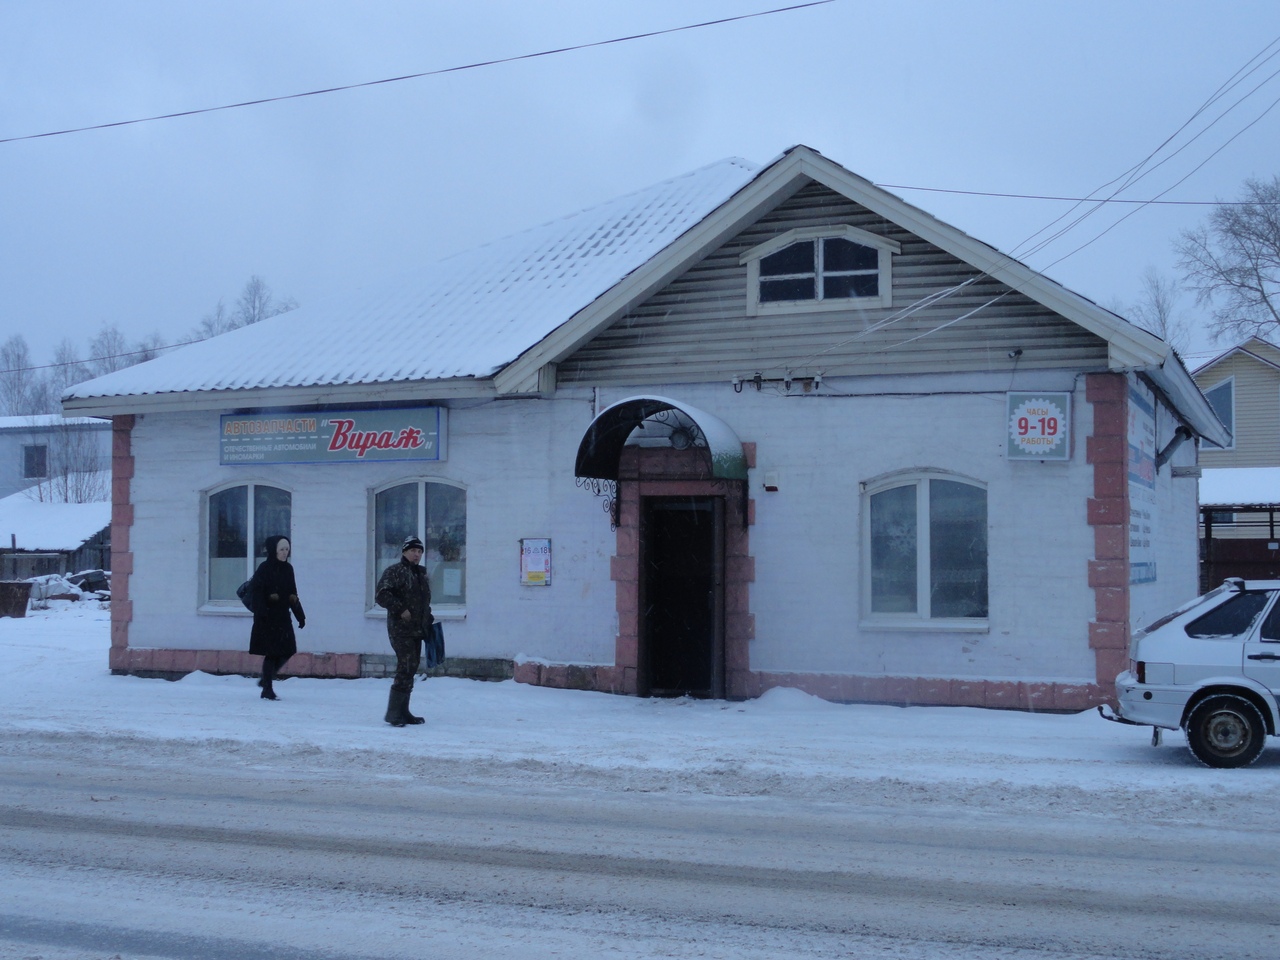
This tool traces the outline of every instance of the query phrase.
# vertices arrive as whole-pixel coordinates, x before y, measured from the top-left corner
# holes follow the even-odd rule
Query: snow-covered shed
[[[21,580],[43,575],[73,573],[92,568],[110,570],[110,528],[113,506],[108,502],[68,503],[39,498],[37,490],[26,490],[0,498],[0,580]]]
[[[1196,592],[1196,439],[1226,442],[1224,429],[1168,344],[801,145],[763,166],[727,160],[417,270],[400,280],[309,306],[70,389],[63,410],[114,418],[112,670],[131,673],[252,672],[246,615],[233,590],[252,570],[268,534],[287,532],[308,621],[289,671],[313,675],[380,675],[390,652],[372,587],[408,532],[426,540],[436,616],[445,623],[450,656],[511,663],[518,681],[631,693],[748,697],[780,684],[843,700],[1077,709],[1110,697],[1132,628]]]

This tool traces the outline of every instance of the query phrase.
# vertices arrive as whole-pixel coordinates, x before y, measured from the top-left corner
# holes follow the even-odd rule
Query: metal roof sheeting
[[[752,179],[759,168],[743,160],[729,159],[424,267],[380,288],[365,288],[298,309],[69,388],[65,400],[266,388],[369,384],[490,377],[706,217]]]

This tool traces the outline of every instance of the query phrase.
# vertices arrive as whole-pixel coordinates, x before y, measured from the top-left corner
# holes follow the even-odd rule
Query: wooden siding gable
[[[868,182],[806,147],[798,146],[786,152],[707,218],[498,373],[494,381],[499,395],[537,390],[537,370],[547,363],[560,363],[640,303],[651,296],[812,182],[820,184],[974,269],[1015,290],[1107,343],[1109,369],[1161,368],[1172,354],[1167,343],[1128,323],[1007,256]],[[1201,397],[1193,416],[1201,420],[1209,408]],[[1165,374],[1178,381],[1190,379],[1165,370]],[[1182,397],[1194,405],[1195,397]]]
[[[820,376],[976,371],[1033,367],[1108,368],[1108,341],[827,186],[810,180],[652,295],[631,308],[558,364],[560,383],[674,383],[763,376],[767,379],[805,379]],[[839,310],[799,309],[754,316],[749,308],[749,273],[742,254],[791,231],[847,225],[884,240],[899,252],[893,253],[891,305],[856,301]]]
[[[1234,421],[1235,429],[1233,448],[1228,449],[1204,448],[1201,453],[1203,465],[1213,467],[1280,466],[1280,362],[1280,351],[1263,341],[1255,340],[1234,348],[1200,369],[1194,377],[1203,390],[1209,390],[1229,380],[1233,380]]]

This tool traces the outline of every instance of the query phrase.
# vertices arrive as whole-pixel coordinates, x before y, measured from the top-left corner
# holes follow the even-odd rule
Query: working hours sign
[[[1069,460],[1071,455],[1070,428],[1070,394],[1063,392],[1046,393],[1010,392],[1007,396],[1007,457],[1012,460]]]
[[[227,465],[292,463],[326,463],[400,460],[437,461],[442,460],[442,442],[445,423],[444,407],[422,407],[418,408],[308,412],[273,412],[268,414],[222,415],[220,421],[220,464]]]

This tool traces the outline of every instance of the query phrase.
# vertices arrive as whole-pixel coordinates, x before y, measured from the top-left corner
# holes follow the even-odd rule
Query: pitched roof
[[[15,543],[18,549],[28,551],[74,551],[110,524],[112,508],[111,502],[65,503],[35,500],[24,490],[0,499],[0,539],[5,548]]]
[[[739,159],[729,159],[421,268],[385,286],[328,299],[72,387],[64,396],[64,401],[160,394],[453,380],[491,376],[700,221],[751,178],[757,167]]]
[[[1280,352],[1280,348],[1270,342],[1258,337],[1252,337],[1247,340],[1235,345],[1196,368],[1192,372],[1192,376],[1198,378],[1216,365],[1233,356],[1238,355],[1246,356],[1274,368],[1280,368],[1280,363],[1261,355],[1258,349],[1267,349],[1274,353]]]
[[[565,357],[600,332],[617,316],[808,182],[821,182],[1107,340],[1110,370],[1141,370],[1161,389],[1197,433],[1224,446],[1230,437],[1172,349],[1163,341],[990,246],[937,219],[804,146],[792,147],[762,169],[739,159],[721,161],[598,206],[425,267],[384,288],[359,291],[300,309],[71,388],[64,396],[64,409],[100,413],[130,412],[140,406],[215,407],[334,402],[340,386],[346,401],[529,393],[537,389],[540,368]]]

